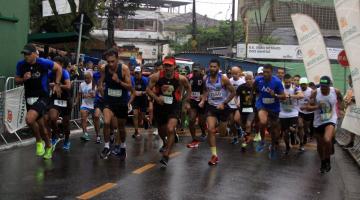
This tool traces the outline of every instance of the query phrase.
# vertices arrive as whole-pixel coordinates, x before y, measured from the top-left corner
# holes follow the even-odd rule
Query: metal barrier
[[[0,76],[0,109],[0,136],[4,141],[6,144],[7,142],[3,135],[5,132],[4,116],[5,114],[5,92],[6,84],[5,86],[6,81],[6,77],[4,76]]]
[[[336,141],[341,145],[348,145],[351,140],[351,135],[352,133],[346,130],[341,128],[341,121],[337,124],[339,125],[336,132]],[[360,167],[360,136],[358,135],[356,135],[354,140],[354,144],[352,148],[348,148],[346,149],[355,160],[358,164]]]

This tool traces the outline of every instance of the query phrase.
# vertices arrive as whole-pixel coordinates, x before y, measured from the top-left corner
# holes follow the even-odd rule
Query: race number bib
[[[282,104],[282,107],[285,112],[293,112],[291,111],[295,108],[294,107],[292,103],[291,99],[289,99],[285,100]]]
[[[173,104],[173,97],[171,96],[162,96],[165,104]]]
[[[263,104],[273,104],[275,102],[275,98],[263,98],[262,100]]]
[[[63,100],[61,100],[55,99],[54,101],[54,105],[61,107],[67,107],[67,101]]]
[[[320,105],[320,120],[323,122],[329,121],[332,117],[333,113],[332,107],[331,107],[330,103],[325,102],[321,102]]]
[[[109,87],[108,91],[108,95],[112,97],[121,97],[122,95],[122,90],[116,89],[110,89]]]
[[[221,98],[222,97],[222,93],[221,90],[216,90],[218,91],[210,91],[209,94],[210,98]]]
[[[32,105],[40,98],[38,97],[30,97],[26,99],[27,103],[27,104]]]
[[[251,107],[249,108],[242,108],[242,113],[253,113],[253,108]]]
[[[192,96],[193,99],[198,100],[200,99],[200,92],[192,92],[191,96]]]

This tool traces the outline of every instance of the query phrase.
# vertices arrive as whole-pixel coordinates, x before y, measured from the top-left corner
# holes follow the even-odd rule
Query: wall
[[[18,60],[22,58],[21,51],[23,47],[27,42],[27,38],[29,30],[29,0],[0,0],[0,12],[1,18],[5,17],[8,18],[16,18],[19,20],[16,22],[9,21],[2,19],[0,19],[0,76],[14,76],[16,67],[15,67]]]

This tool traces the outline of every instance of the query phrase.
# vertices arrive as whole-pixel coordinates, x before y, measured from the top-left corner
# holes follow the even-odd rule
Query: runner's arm
[[[336,94],[337,96],[337,100],[339,108],[339,110],[343,111],[345,109],[345,105],[343,99],[343,97],[340,91],[341,90],[335,89]]]
[[[157,99],[157,96],[154,91],[155,86],[158,79],[159,73],[156,73],[152,75],[149,78],[149,83],[146,89],[146,93],[152,98],[155,100]]]
[[[119,82],[121,86],[130,91],[134,90],[133,89],[131,82],[130,70],[129,69],[127,65],[122,65],[122,72],[124,81],[119,80],[121,81]]]
[[[230,93],[226,99],[223,103],[225,105],[229,103],[234,97],[236,93],[235,89],[230,82],[230,81],[226,76],[222,76],[222,79],[224,87],[230,92]]]
[[[316,104],[316,100],[317,90],[313,90],[310,97],[310,101],[309,104],[304,107],[304,110],[308,111],[312,112],[310,111],[315,111],[315,110],[319,109],[319,105]]]
[[[102,96],[104,97],[104,90],[103,86],[105,77],[105,65],[104,65],[100,67],[100,71],[101,75],[99,81],[98,80],[98,85],[97,87],[98,91],[101,95]]]
[[[291,98],[296,99],[300,99],[304,98],[304,95],[302,91],[301,90],[297,90],[295,94],[294,95],[290,95]]]
[[[184,96],[183,99],[188,102],[190,101],[191,93],[191,88],[190,84],[188,80],[185,76],[180,75],[179,78],[180,83],[185,90]]]

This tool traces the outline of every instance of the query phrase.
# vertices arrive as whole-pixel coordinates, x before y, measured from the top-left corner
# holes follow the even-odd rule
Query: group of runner
[[[266,143],[266,134],[270,134],[269,158],[274,159],[278,157],[282,137],[285,143],[284,154],[288,155],[292,146],[303,152],[307,141],[314,136],[317,141],[317,149],[321,162],[320,170],[322,174],[331,170],[330,157],[334,152],[333,143],[338,114],[342,104],[342,97],[340,92],[332,86],[332,80],[326,76],[321,76],[318,87],[312,87],[306,77],[294,76],[285,73],[284,69],[278,68],[277,76],[273,75],[273,65],[266,64],[259,68],[256,74],[250,71],[245,71],[239,66],[232,67],[229,75],[221,74],[221,63],[216,59],[210,60],[206,74],[204,66],[196,63],[192,66],[191,73],[187,75],[180,75],[176,69],[176,58],[169,56],[155,64],[155,72],[149,77],[142,76],[142,66],[136,66],[132,73],[127,65],[120,64],[117,49],[110,49],[104,53],[104,62],[99,64],[99,71],[85,71],[85,80],[80,85],[75,103],[72,99],[72,89],[68,69],[68,61],[62,57],[55,57],[53,61],[39,58],[35,46],[29,43],[23,49],[24,60],[18,61],[15,80],[19,84],[24,84],[27,110],[26,123],[32,130],[36,139],[36,155],[50,160],[56,145],[60,140],[61,134],[64,134],[63,150],[70,150],[70,117],[73,106],[80,105],[83,134],[80,138],[84,141],[91,140],[87,128],[87,118],[91,115],[94,122],[97,143],[101,143],[100,122],[103,118],[103,138],[104,148],[100,154],[100,158],[107,159],[111,153],[118,156],[123,161],[126,157],[126,122],[130,110],[133,110],[134,138],[140,138],[139,127],[150,128],[154,120],[163,145],[160,150],[162,157],[160,161],[163,167],[167,167],[174,142],[178,141],[177,131],[181,118],[181,113],[185,112],[189,117],[189,129],[192,139],[187,148],[196,148],[207,138],[211,154],[208,165],[216,165],[219,161],[216,144],[217,133],[221,136],[232,136],[231,142],[234,146],[239,143],[244,151],[253,140],[258,153],[264,151]],[[197,124],[202,134],[197,134]],[[62,118],[60,127],[58,117]]]

